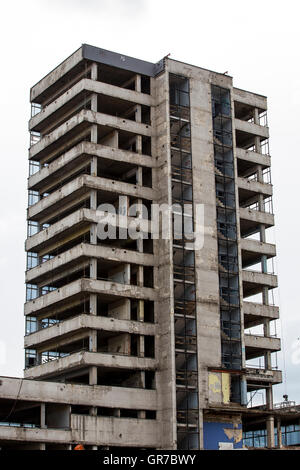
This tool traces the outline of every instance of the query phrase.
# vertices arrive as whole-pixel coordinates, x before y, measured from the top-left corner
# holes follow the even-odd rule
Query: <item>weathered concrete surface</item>
[[[40,189],[56,183],[58,177],[59,177],[69,169],[71,169],[79,162],[84,162],[85,164],[90,161],[86,158],[95,156],[95,157],[114,162],[123,162],[134,165],[142,166],[150,168],[155,166],[155,161],[150,156],[139,154],[125,150],[115,148],[100,144],[96,144],[91,142],[81,142],[49,164],[48,166],[43,168],[28,179],[28,189],[38,190]]]
[[[245,344],[246,348],[252,348],[264,350],[275,351],[279,351],[280,349],[280,338],[260,336],[258,335],[245,334]]]
[[[29,130],[38,130],[40,125],[48,118],[55,119],[55,113],[77,96],[84,91],[117,98],[142,105],[150,106],[154,106],[154,98],[150,95],[145,94],[101,82],[84,78],[77,83],[66,92],[46,107],[39,113],[30,119],[29,124]]]
[[[269,257],[276,256],[276,245],[268,243],[264,243],[257,240],[250,239],[246,239],[242,238],[240,242],[241,244],[241,249],[247,251],[260,254],[265,255]]]
[[[158,296],[156,291],[151,288],[142,287],[108,281],[89,279],[78,279],[56,290],[30,301],[26,302],[24,309],[25,315],[29,315],[34,312],[39,313],[44,313],[55,310],[55,305],[68,300],[69,302],[74,297],[86,292],[97,294],[101,294],[108,299],[112,299],[115,297],[134,298],[141,299],[156,300]]]
[[[250,151],[240,148],[236,147],[236,157],[241,160],[248,162],[253,163],[253,165],[257,164],[262,166],[264,168],[270,167],[271,163],[271,157],[267,155],[263,155],[263,154],[252,151]]]
[[[246,368],[246,376],[247,382],[251,383],[264,384],[266,383],[277,384],[282,382],[282,372],[278,370],[269,370],[254,368]]]
[[[257,108],[263,110],[267,110],[267,99],[265,96],[254,93],[234,87],[233,90],[233,97],[234,101],[241,103],[243,103],[253,107],[253,108]]]
[[[252,210],[247,208],[240,207],[239,209],[240,219],[242,219],[256,222],[265,225],[269,226],[273,226],[274,224],[274,215],[266,212],[261,212],[256,210]]]
[[[46,247],[50,247],[54,243],[65,237],[67,238],[70,232],[74,234],[85,226],[88,229],[91,223],[97,224],[97,223],[105,218],[107,224],[117,227],[127,227],[132,223],[137,223],[137,218],[127,216],[110,214],[106,215],[103,211],[99,211],[90,209],[80,209],[69,215],[45,229],[28,238],[25,243],[25,247],[26,251],[38,251],[45,250]],[[138,219],[138,225],[140,226],[140,232],[144,234],[150,233],[151,225],[150,221],[143,219]]]
[[[157,362],[155,359],[149,358],[120,355],[115,354],[80,351],[53,361],[52,361],[24,370],[24,377],[33,379],[45,377],[58,376],[64,372],[76,369],[84,369],[89,366],[93,366],[105,368],[111,368],[135,370],[155,370],[157,366]]]
[[[157,422],[154,420],[143,420],[123,418],[118,420],[112,417],[96,417],[77,415],[71,414],[71,429],[72,439],[76,442],[88,443],[93,444],[113,446],[132,447],[145,447],[160,448],[161,440],[158,432]]]
[[[60,140],[67,135],[70,131],[75,129],[78,126],[85,123],[88,127],[94,124],[101,126],[107,126],[108,128],[124,130],[125,131],[150,137],[152,134],[151,126],[149,125],[136,122],[126,119],[92,111],[83,109],[78,113],[49,134],[45,136],[38,142],[29,148],[29,158],[36,159],[41,158],[47,154],[51,154],[54,158],[55,152],[59,152],[60,148]]]
[[[261,304],[251,302],[243,301],[243,307],[244,315],[252,316],[256,317],[273,319],[278,319],[279,317],[279,308],[275,306],[269,306]]]
[[[58,443],[62,444],[72,442],[72,434],[70,430],[46,429],[36,428],[30,429],[30,428],[7,426],[1,426],[1,441],[8,441],[25,442],[32,443],[37,442],[54,443]]]
[[[269,131],[267,127],[266,126],[262,126],[249,122],[245,121],[235,118],[235,126],[236,130],[242,131],[246,133],[261,137],[268,138],[269,136]]]
[[[70,428],[66,430],[53,429],[49,428],[45,429],[35,428],[31,429],[22,427],[1,426],[1,439],[4,440],[20,442],[32,442],[55,443],[59,444],[68,443],[91,445],[99,445],[133,447],[159,447],[159,440],[157,430],[157,422],[153,420],[125,419],[127,418],[120,419],[112,417],[95,417],[71,414],[71,419]],[[129,428],[132,432],[127,432]]]
[[[0,377],[0,393],[1,399],[15,400],[17,391],[19,391],[17,399],[31,402],[66,403],[76,405],[88,405],[112,408],[141,409],[152,410],[156,410],[156,391],[152,390],[95,385],[88,386],[84,385],[69,384],[7,377]]]
[[[242,278],[244,283],[257,284],[259,284],[263,286],[268,286],[269,288],[273,288],[277,287],[278,283],[277,282],[277,276],[272,274],[267,274],[254,271],[250,271],[244,270],[242,272]]]
[[[155,335],[157,331],[156,325],[148,323],[126,320],[121,320],[110,317],[104,317],[92,315],[82,314],[54,325],[31,334],[25,337],[24,342],[24,346],[27,348],[32,348],[37,347],[38,349],[51,350],[51,346],[67,338],[72,339],[76,333],[84,331],[86,336],[88,336],[91,329],[99,331],[106,331],[118,333],[124,333],[144,335]]]
[[[239,190],[240,189],[242,189],[249,192],[262,194],[266,196],[272,196],[273,192],[273,186],[270,184],[257,182],[257,181],[248,180],[245,178],[240,178],[240,176],[237,180]]]
[[[84,194],[88,198],[92,189],[99,191],[110,192],[116,195],[116,197],[124,195],[135,197],[143,198],[147,200],[156,200],[156,191],[150,188],[109,179],[87,175],[81,175],[54,192],[28,208],[28,218],[40,221],[39,220],[48,218],[56,214],[58,210],[64,208],[69,210],[74,205],[78,204]]]
[[[59,272],[63,273],[68,267],[80,262],[81,258],[93,258],[106,260],[114,262],[126,263],[130,263],[145,266],[153,266],[157,264],[153,254],[141,253],[130,250],[115,248],[103,245],[95,245],[84,243],[78,245],[31,269],[26,272],[26,282],[37,283],[41,282]]]
[[[41,93],[51,86],[79,63],[83,58],[82,51],[81,47],[76,51],[59,65],[55,69],[50,72],[36,84],[31,88],[30,97],[30,101],[35,102],[38,98]]]
[[[166,449],[176,449],[177,432],[176,427],[176,385],[175,354],[171,353],[175,348],[174,319],[174,296],[172,272],[172,246],[169,240],[154,240],[154,253],[159,261],[159,266],[156,273],[159,296],[158,300],[155,304],[155,317],[158,324],[158,333],[155,344],[155,355],[159,360],[159,367],[156,373],[157,403],[157,418],[160,422],[160,447]],[[171,204],[172,198],[171,187],[170,136],[168,123],[170,118],[169,109],[168,74],[164,73],[152,81],[157,106],[153,109],[153,124],[157,134],[152,138],[153,146],[153,155],[157,156],[156,167],[154,171],[154,186],[160,189],[157,203],[162,204]],[[168,213],[169,223],[171,223],[171,213]]]

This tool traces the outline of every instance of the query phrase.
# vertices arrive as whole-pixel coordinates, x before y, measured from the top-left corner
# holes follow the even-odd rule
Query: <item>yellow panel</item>
[[[222,371],[222,389],[223,403],[226,404],[230,402],[230,374],[228,373],[223,373]]]
[[[209,373],[209,388],[213,393],[217,393],[221,391],[221,385],[220,374],[216,373]]]

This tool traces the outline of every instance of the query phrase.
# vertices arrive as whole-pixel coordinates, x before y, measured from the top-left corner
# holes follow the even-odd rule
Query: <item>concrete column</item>
[[[270,448],[274,448],[275,446],[274,422],[274,416],[268,416],[267,419],[267,447]],[[269,410],[273,410],[273,392],[271,384],[266,390],[266,399],[267,409]]]
[[[97,176],[97,157],[92,157],[91,164],[91,176]]]
[[[38,352],[36,352],[36,361],[37,365],[40,365],[42,362],[42,353]]]
[[[97,414],[97,407],[90,407],[89,411],[89,415],[91,416],[95,416],[96,418]]]
[[[136,105],[135,108],[135,121],[140,123],[141,121],[142,123],[142,109],[141,105]]]
[[[268,411],[273,409],[273,393],[272,386],[269,386],[266,390],[266,401]]]
[[[199,409],[199,450],[203,450],[204,448],[204,438],[203,421],[203,410],[201,409]]]
[[[93,143],[97,143],[98,137],[98,130],[97,125],[92,125],[91,130],[91,142]]]
[[[282,448],[282,439],[281,424],[281,420],[278,416],[277,419],[277,437],[278,443],[277,441],[277,446],[279,449]]]
[[[97,385],[97,367],[95,366],[93,366],[89,368],[89,385]]]
[[[41,429],[47,428],[46,427],[46,407],[45,403],[41,403],[40,408],[40,425]]]
[[[267,447],[270,449],[274,448],[275,446],[274,424],[274,416],[268,416],[267,419]]]
[[[97,352],[97,330],[91,330],[89,337],[89,351],[92,352]]]
[[[98,95],[94,93],[93,95],[92,93],[91,100],[91,111],[96,112],[98,111]]]
[[[92,63],[91,70],[91,79],[93,80],[97,80],[98,78],[98,68],[97,63]]]
[[[257,125],[259,125],[259,115],[258,108],[255,108],[254,111],[253,115],[254,119],[254,123]]]
[[[138,75],[138,73],[135,77],[135,91],[140,92],[141,92],[141,75]]]
[[[261,145],[260,138],[259,136],[255,136],[255,150],[257,153],[261,153]]]
[[[140,335],[138,343],[138,356],[141,357],[145,357],[145,345],[144,336],[142,335]]]

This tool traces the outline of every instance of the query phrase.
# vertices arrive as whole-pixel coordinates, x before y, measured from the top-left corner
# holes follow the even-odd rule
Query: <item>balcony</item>
[[[262,212],[258,210],[240,207],[239,209],[241,237],[246,237],[250,235],[258,232],[262,223],[267,228],[274,226],[274,215],[267,212]]]
[[[243,139],[247,139],[248,135],[250,138],[255,135],[255,136],[259,136],[262,138],[267,139],[269,136],[269,131],[267,127],[256,124],[252,122],[247,121],[235,118],[234,123],[235,121],[235,127],[236,131],[243,135]]]
[[[151,229],[151,222],[145,219],[138,219],[134,217],[129,217],[122,215],[110,214],[106,214],[102,211],[87,209],[82,208],[63,218],[47,228],[27,238],[25,245],[26,251],[34,251],[38,252],[43,251],[45,254],[54,245],[66,243],[69,239],[74,239],[85,232],[89,232],[91,223],[98,224],[101,220],[105,220],[105,224],[110,224],[114,227],[120,227],[125,229],[129,227],[132,221],[134,224],[139,223],[139,229],[140,233],[145,235],[146,239]]]
[[[244,337],[245,341],[246,355],[246,360],[253,359],[262,356],[266,352],[273,352],[280,351],[281,343],[279,338],[262,336],[258,335],[245,334]]]
[[[260,262],[263,255],[269,259],[276,256],[276,246],[273,244],[265,243],[255,240],[242,238],[240,241],[240,244],[242,252],[242,267],[245,268],[252,265],[256,264]]]
[[[83,109],[77,114],[61,125],[49,134],[44,137],[30,148],[29,153],[29,158],[39,161],[43,160],[49,162],[58,157],[64,152],[68,150],[86,137],[90,135],[92,125],[98,125],[98,140],[104,137],[110,132],[116,129],[125,131],[130,135],[141,135],[151,137],[152,133],[151,126],[126,119],[87,110]]]
[[[107,417],[103,416],[97,417],[79,415],[71,414],[71,430],[73,442],[82,442],[88,444],[97,444],[102,443],[105,435],[105,444],[109,446],[116,447],[122,446],[131,448],[136,447],[145,448],[149,447],[153,449],[160,448],[161,442],[159,436],[158,424],[156,420],[135,419]]]
[[[83,302],[87,294],[95,293],[103,300],[108,302],[118,300],[118,298],[129,298],[145,300],[157,300],[158,293],[153,288],[141,287],[104,280],[86,279],[80,279],[65,285],[56,290],[25,303],[24,311],[25,315],[37,315],[46,318],[50,311],[51,316],[69,306],[77,305]]]
[[[252,169],[255,165],[261,165],[263,170],[271,166],[271,159],[269,155],[265,155],[261,153],[240,148],[236,148],[236,156],[238,160],[238,167],[239,173],[244,173],[248,170]]]
[[[262,287],[267,287],[270,289],[276,288],[278,284],[277,283],[277,276],[272,274],[268,274],[255,271],[242,270],[243,292],[244,299],[245,298],[262,292]]]
[[[47,166],[42,168],[34,174],[28,180],[28,188],[42,193],[47,192],[58,184],[63,184],[64,180],[69,178],[81,168],[83,168],[90,164],[92,157],[97,157],[99,174],[110,174],[118,180],[118,176],[123,175],[134,167],[140,165],[147,168],[153,167],[154,163],[149,156],[136,153],[104,145],[83,141],[59,157]],[[115,165],[112,171],[112,164]]]
[[[267,110],[267,99],[265,96],[234,87],[233,90],[233,99],[235,103],[241,106],[248,108],[256,108],[260,110],[260,111],[264,111]]]
[[[122,320],[109,317],[82,314],[64,321],[62,321],[48,328],[43,329],[26,336],[24,340],[25,348],[35,349],[38,347],[39,351],[44,351],[51,350],[72,341],[73,343],[80,334],[80,339],[88,337],[91,329],[96,330],[103,336],[107,337],[108,331],[113,335],[121,334],[123,333],[154,336],[156,329],[154,324],[128,320]]]
[[[15,401],[16,395],[16,390],[19,390],[19,400],[24,400],[25,403],[39,404],[43,400],[49,403],[92,406],[118,408],[127,408],[141,410],[156,410],[156,391],[147,389],[138,389],[122,387],[121,392],[119,387],[109,387],[109,394],[107,387],[99,385],[89,386],[77,384],[71,384],[42,381],[35,381],[17,378],[7,377],[0,377],[2,383],[1,388],[1,399]]]
[[[157,363],[156,359],[150,358],[138,357],[115,354],[93,352],[83,351],[79,351],[64,357],[41,364],[24,370],[24,377],[32,379],[57,377],[68,373],[77,371],[81,374],[88,372],[88,368],[94,366],[103,369],[119,371],[120,374],[123,368],[128,371],[139,370],[155,370],[157,367]]]
[[[32,117],[29,123],[29,129],[32,131],[43,132],[48,126],[54,122],[60,123],[62,120],[66,120],[66,116],[79,106],[91,96],[94,92],[101,97],[101,103],[103,104],[104,100],[108,101],[111,110],[113,110],[113,105],[117,106],[117,110],[113,114],[117,115],[117,111],[119,114],[134,104],[149,106],[154,106],[154,99],[149,95],[130,90],[90,79],[84,78],[78,82],[66,92],[50,104],[43,109],[36,115]]]
[[[269,384],[273,384],[273,385],[277,384],[282,383],[282,372],[279,370],[270,370],[252,367],[248,368],[246,366],[246,378],[249,391],[261,388],[261,386]]]
[[[52,219],[65,212],[70,210],[90,198],[90,194],[91,190],[99,191],[97,201],[99,204],[103,201],[108,204],[114,204],[116,200],[118,201],[119,195],[131,196],[135,198],[142,198],[148,200],[155,200],[156,194],[154,190],[146,187],[117,181],[105,178],[93,176],[86,174],[78,177],[66,184],[61,188],[55,191],[28,208],[28,219],[33,219],[43,223],[47,222],[50,223]]]
[[[263,183],[245,178],[238,177],[237,182],[238,182],[239,202],[240,206],[244,206],[250,200],[256,197],[257,195],[262,194],[266,198],[271,197],[273,193],[273,189],[272,185],[267,183]]]
[[[279,308],[275,306],[269,306],[251,302],[243,301],[243,306],[244,318],[245,328],[253,327],[259,325],[263,323],[265,319],[271,320],[275,320],[279,318]]]
[[[155,263],[153,254],[141,253],[126,249],[113,248],[108,246],[97,245],[93,245],[86,243],[80,243],[74,247],[35,267],[34,267],[26,272],[26,282],[34,284],[45,284],[53,282],[53,278],[64,276],[77,265],[80,266],[84,258],[88,264],[90,258],[95,258],[107,264],[110,263],[113,267],[119,264],[130,263],[145,266],[154,266]]]

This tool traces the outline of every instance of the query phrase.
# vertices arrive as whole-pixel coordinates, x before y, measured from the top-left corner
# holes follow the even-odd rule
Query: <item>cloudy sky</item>
[[[255,0],[246,3],[239,0],[216,0],[212,2],[196,0],[48,0],[17,0],[2,3],[1,10],[1,107],[1,193],[0,232],[2,249],[0,253],[1,296],[0,325],[0,375],[21,376],[24,362],[22,348],[24,328],[23,305],[25,295],[24,282],[25,257],[24,253],[25,225],[27,198],[26,190],[28,133],[26,124],[30,114],[29,88],[81,45],[86,43],[153,62],[170,53],[172,58],[220,72],[228,71],[234,78],[234,86],[269,96],[268,118],[271,138],[272,178],[275,189],[274,204],[277,226],[275,235],[278,255],[277,266],[280,288],[276,297],[280,305],[282,321],[277,324],[278,332],[283,325],[283,352],[277,356],[280,367],[286,364],[286,382],[275,389],[275,401],[281,401],[282,393],[288,393],[290,398],[300,403],[299,369],[300,365],[300,325],[298,299],[299,287],[299,176],[300,172],[299,153],[300,146],[299,127],[300,94],[299,79],[299,10],[297,1]]]

